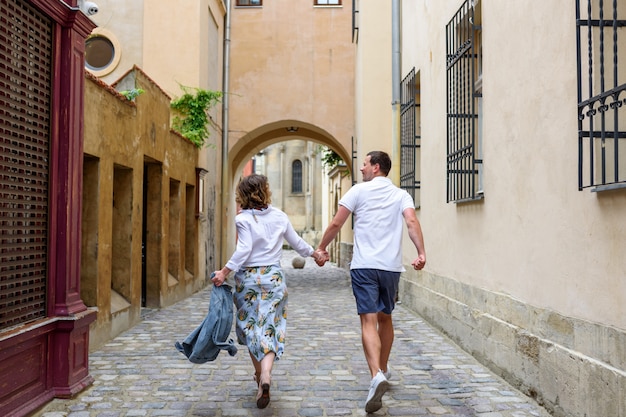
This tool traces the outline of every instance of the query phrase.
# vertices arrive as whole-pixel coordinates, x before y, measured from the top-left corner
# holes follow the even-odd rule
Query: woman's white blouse
[[[243,210],[235,217],[237,233],[237,245],[235,251],[225,266],[231,270],[236,271],[243,267],[279,265],[282,254],[283,243],[284,239],[300,255],[304,257],[312,255],[314,249],[300,237],[294,229],[285,213],[269,204],[267,209],[262,210],[250,209]]]

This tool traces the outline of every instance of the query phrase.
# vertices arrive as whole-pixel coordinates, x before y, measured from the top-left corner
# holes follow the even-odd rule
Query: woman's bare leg
[[[260,368],[259,389],[257,395],[257,408],[266,408],[270,401],[270,395],[271,373],[273,365],[275,358],[275,353],[270,351],[260,362]]]

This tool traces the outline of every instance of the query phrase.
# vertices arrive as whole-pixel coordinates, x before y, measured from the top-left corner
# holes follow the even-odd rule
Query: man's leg
[[[381,340],[378,329],[378,313],[365,313],[360,315],[362,334],[362,343],[365,355],[372,377],[376,375],[380,368],[381,348]]]
[[[382,407],[382,398],[384,394],[389,388],[389,384],[384,375],[380,370],[381,346],[381,338],[379,334],[379,327],[378,318],[380,313],[366,313],[360,315],[362,330],[362,341],[365,354],[372,377],[368,394],[365,405],[365,412],[372,413],[378,410]]]
[[[380,343],[380,354],[379,365],[381,370],[386,373],[388,370],[388,361],[394,339],[394,332],[392,318],[391,314],[386,314],[382,312],[377,313],[378,327],[378,332]]]

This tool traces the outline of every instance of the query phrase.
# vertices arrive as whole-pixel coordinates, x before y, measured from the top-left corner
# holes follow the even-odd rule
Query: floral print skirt
[[[235,290],[233,296],[236,309],[236,333],[239,344],[246,345],[253,356],[260,362],[268,352],[274,352],[277,360],[283,355],[286,327],[288,293],[283,272],[279,265],[271,265],[272,266],[244,267],[235,273]]]

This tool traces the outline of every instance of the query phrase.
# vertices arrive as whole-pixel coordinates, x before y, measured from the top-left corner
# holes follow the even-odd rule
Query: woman
[[[267,178],[262,175],[253,174],[242,179],[237,186],[236,201],[239,207],[239,212],[235,218],[237,233],[237,247],[230,259],[222,269],[214,272],[213,283],[217,286],[222,285],[229,274],[235,270],[235,292],[233,297],[236,308],[236,331],[238,342],[247,346],[255,371],[255,379],[258,385],[257,404],[258,408],[266,408],[270,401],[270,385],[273,362],[281,357],[284,349],[287,309],[287,288],[284,274],[280,266],[284,239],[302,256],[312,256],[317,262],[320,255],[296,233],[286,214],[280,210],[271,206],[271,194]]]

